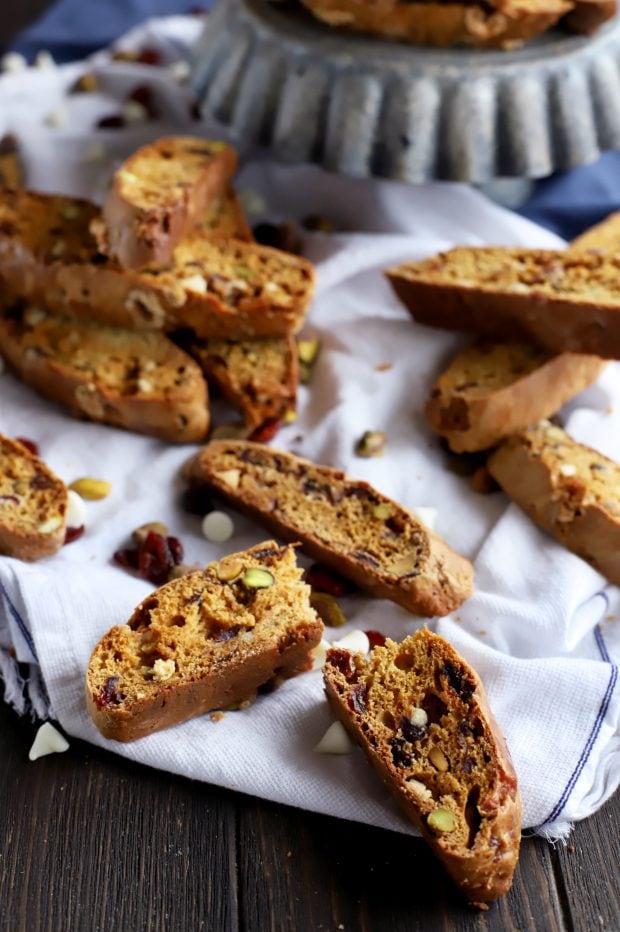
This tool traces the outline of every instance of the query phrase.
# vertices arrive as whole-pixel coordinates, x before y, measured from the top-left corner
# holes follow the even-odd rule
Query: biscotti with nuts
[[[411,2],[403,3],[398,0],[375,0],[371,3],[361,3],[357,0],[302,0],[303,4],[318,18],[329,25],[351,31],[366,33],[426,46],[447,47],[458,45],[483,48],[514,48],[555,24],[563,14],[572,9],[572,3],[564,0],[544,0],[538,3],[527,0],[496,0],[489,4],[470,2]]]
[[[232,505],[284,539],[301,542],[303,549],[317,560],[333,567],[346,577],[375,595],[393,600],[415,614],[426,616],[444,615],[457,608],[472,592],[473,569],[469,561],[457,553],[402,506],[379,493],[367,483],[350,480],[341,471],[312,463],[297,456],[247,441],[213,441],[201,450],[185,468],[185,476],[192,485],[205,486]]]
[[[232,187],[228,187],[223,194],[213,199],[207,211],[195,230],[201,236],[218,239],[235,239],[253,243],[254,238],[238,196]]]
[[[297,346],[293,336],[286,338],[267,338],[252,341],[202,340],[192,339],[184,345],[188,353],[198,361],[212,387],[216,388],[227,401],[242,413],[245,425],[250,428],[255,428],[272,418],[280,419],[287,412],[295,410],[298,379],[298,367]]]
[[[589,447],[578,443],[556,425],[544,421],[529,430],[510,438],[492,454],[487,464],[491,474],[508,495],[522,508],[535,523],[571,551],[584,559],[615,585],[620,584],[620,466]]]
[[[17,305],[0,312],[0,347],[2,354],[20,377],[46,398],[68,406],[75,415],[174,442],[196,442],[204,440],[209,426],[209,415],[207,386],[197,363],[159,332],[134,332],[86,321],[54,316],[39,308]]]
[[[183,240],[175,250],[173,264],[166,270],[140,272],[124,268],[100,252],[88,227],[99,214],[95,206],[85,201],[24,191],[5,191],[0,202],[0,279],[9,293],[58,313],[131,329],[177,329],[184,326],[192,328],[198,336],[240,339],[286,335],[300,327],[313,292],[314,272],[310,262],[272,248],[234,240],[213,239],[196,232]]]
[[[613,213],[594,226],[588,229],[582,234],[570,242],[569,251],[581,251],[590,249],[601,250],[608,250],[614,252],[620,252],[620,211]]]
[[[105,737],[121,741],[132,741],[204,713],[252,700],[260,686],[311,669],[311,651],[320,641],[324,627],[309,603],[310,588],[302,580],[302,570],[297,567],[294,548],[268,541],[242,552],[231,554],[199,571],[173,581],[148,596],[135,610],[127,625],[113,627],[99,642],[91,656],[86,677],[86,701],[95,725]]]
[[[605,362],[595,356],[568,353],[554,354],[526,343],[496,343],[480,341],[460,352],[435,383],[425,407],[428,424],[445,439],[454,452],[475,452],[494,446],[504,438],[527,428],[531,423],[552,415],[567,401],[595,381],[605,366]]]
[[[93,228],[101,251],[117,259],[122,266],[136,269],[166,265],[172,261],[174,249],[203,219],[214,199],[218,197],[236,170],[237,156],[234,149],[222,142],[189,137],[164,137],[137,150],[116,171],[103,206],[101,222],[96,221]]]
[[[420,262],[409,262],[385,272],[394,290],[417,322],[431,326],[473,332],[481,336],[505,340],[529,340],[555,352],[565,351],[598,355],[604,358],[620,358],[620,255],[590,252],[486,247],[459,247]]]
[[[67,489],[64,484],[41,459],[16,440],[0,435],[0,553],[26,561],[33,561],[53,554],[64,544],[66,529],[66,515],[68,503]]]
[[[521,804],[516,775],[504,737],[490,709],[480,678],[446,640],[423,628],[399,644],[387,639],[385,646],[375,647],[367,658],[335,647],[328,652],[323,671],[327,697],[335,714],[362,750],[407,817],[417,828],[462,892],[473,904],[482,906],[509,892],[519,852],[521,829]]]
[[[13,189],[21,187],[24,181],[24,168],[20,154],[18,141],[15,135],[10,132],[0,138],[0,188],[4,187]]]
[[[569,29],[574,32],[590,35],[594,34],[602,24],[613,18],[617,11],[617,0],[575,0],[574,7],[564,18],[562,22]]]

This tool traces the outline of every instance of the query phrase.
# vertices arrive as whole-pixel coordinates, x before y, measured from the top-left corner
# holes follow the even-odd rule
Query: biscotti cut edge
[[[432,429],[446,439],[453,452],[476,452],[494,446],[504,438],[525,429],[532,423],[555,414],[563,404],[595,381],[607,364],[597,356],[567,353],[553,355],[538,352],[540,364],[518,376],[511,383],[486,393],[477,392],[468,379],[462,387],[451,385],[451,374],[457,371],[461,360],[466,363],[474,353],[484,351],[487,366],[499,353],[498,365],[502,365],[502,359],[508,353],[514,357],[522,353],[525,363],[533,351],[528,346],[488,343],[473,345],[457,355],[436,382],[426,403],[425,412],[427,420]]]
[[[309,604],[310,588],[301,580],[302,570],[296,566],[294,547],[266,541],[244,551],[228,555],[200,571],[167,584],[146,597],[132,615],[127,625],[113,627],[99,642],[90,657],[85,684],[87,708],[98,730],[106,737],[123,742],[136,739],[213,710],[226,708],[254,698],[258,689],[270,681],[275,683],[312,668],[311,650],[320,642],[324,626]],[[243,583],[249,570],[272,577],[273,585],[254,589],[254,582]],[[191,651],[186,642],[182,651],[177,651],[177,641],[184,642],[197,631],[198,648]],[[161,604],[165,606],[165,623],[158,617]]]
[[[362,750],[370,763],[407,817],[417,828],[457,885],[473,904],[482,908],[508,892],[511,886],[519,852],[522,812],[516,775],[504,736],[491,710],[482,684],[477,674],[443,638],[423,628],[399,644],[387,639],[385,646],[373,648],[367,660],[340,649],[329,650],[323,670],[326,694],[333,712]],[[473,740],[485,739],[492,756],[487,765],[494,770],[495,787],[485,798],[476,800],[472,792],[473,820],[480,819],[473,846],[450,851],[449,833],[434,832],[427,823],[427,818],[437,805],[425,784],[418,781],[407,784],[408,767],[400,773],[397,761],[416,767],[415,742],[409,755],[405,740],[395,749],[403,753],[389,756],[381,746],[382,730],[399,727],[392,707],[384,709],[378,734],[366,707],[368,696],[363,691],[381,683],[380,663],[403,657],[402,668],[407,671],[408,654],[420,641],[428,656],[437,658],[447,673],[438,677],[425,692],[426,698],[416,704],[418,709],[428,707],[428,725],[432,728],[439,682],[445,687],[439,705],[448,714],[454,709],[463,715],[463,723],[475,722]],[[437,743],[435,753],[441,752],[432,766],[440,783],[443,768],[450,768],[450,748]],[[440,808],[449,804],[450,792],[438,800]],[[420,726],[408,736],[416,742]],[[466,729],[462,737],[465,742],[471,733]],[[462,698],[456,690],[465,687]],[[445,741],[454,736],[448,730]],[[465,809],[463,819],[470,825]],[[463,771],[459,778],[468,780]]]
[[[390,599],[413,613],[426,617],[446,615],[460,606],[473,592],[473,568],[469,560],[457,553],[440,537],[425,526],[406,509],[379,493],[366,483],[350,480],[340,471],[317,465],[291,454],[248,441],[212,441],[194,456],[184,468],[184,476],[192,485],[205,485],[238,510],[283,539],[301,542],[303,550],[316,559],[329,565],[364,589],[379,597]],[[401,554],[398,561],[403,564],[398,573],[382,574],[373,563],[377,561],[369,554],[344,552],[319,536],[318,529],[326,519],[325,515],[309,519],[307,524],[289,521],[277,512],[277,471],[288,465],[292,471],[315,471],[319,477],[319,484],[329,488],[330,483],[344,483],[353,494],[344,497],[344,501],[366,499],[374,506],[378,503],[386,505],[391,511],[387,520],[403,528],[397,533],[411,532],[410,549],[414,546],[424,553],[422,570],[418,570],[419,560],[412,552]],[[256,454],[272,463],[269,486],[257,495],[244,490],[242,480],[232,486],[230,481],[231,471],[242,472],[245,458]],[[370,513],[366,517],[369,522],[373,519]]]
[[[620,467],[614,462],[590,448],[575,441],[560,428],[548,422],[542,422],[530,430],[510,438],[491,455],[487,465],[491,474],[508,495],[535,523],[568,549],[589,563],[612,583],[620,586]],[[582,470],[580,461],[586,464]]]
[[[27,464],[29,472],[34,472],[35,488],[41,497],[46,490],[51,492],[55,503],[51,515],[47,508],[39,516],[40,521],[37,528],[25,529],[19,526],[19,516],[11,513],[22,504],[20,500],[24,493],[19,487],[19,476],[12,480],[7,473],[0,476],[0,553],[29,562],[55,554],[64,543],[66,531],[66,517],[68,498],[66,486],[41,459],[17,441],[0,434],[0,452],[3,457],[10,457],[14,465],[14,471],[19,472],[19,462]]]

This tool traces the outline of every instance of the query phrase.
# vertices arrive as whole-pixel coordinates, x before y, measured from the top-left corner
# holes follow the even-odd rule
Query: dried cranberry
[[[346,650],[338,648],[332,648],[327,655],[327,662],[341,672],[347,680],[351,679],[355,673],[355,666],[352,654]]]
[[[202,517],[214,510],[214,505],[209,492],[206,486],[188,487],[182,494],[181,503],[182,508],[188,513]]]
[[[441,673],[445,675],[450,685],[461,699],[465,702],[470,699],[474,691],[474,686],[468,680],[464,680],[463,674],[455,664],[448,662],[442,668]]]
[[[366,630],[365,633],[367,635],[371,649],[378,646],[384,646],[386,641],[386,636],[380,632],[376,630]]]
[[[351,689],[349,700],[349,704],[352,710],[358,713],[362,714],[366,711],[367,705],[366,707],[367,687],[363,684],[359,684]]]
[[[404,750],[404,739],[392,738],[390,742],[392,757],[393,762],[395,766],[412,767],[413,759],[410,753]]]
[[[184,549],[182,544],[178,538],[169,535],[166,540],[173,559],[176,565],[182,563],[184,555]]]
[[[317,563],[308,568],[305,573],[305,581],[315,590],[326,593],[336,598],[347,595],[355,591],[356,587],[352,582],[346,579],[329,567]]]
[[[265,420],[265,422],[253,431],[250,435],[249,439],[254,442],[260,442],[262,443],[270,441],[276,434],[281,426],[281,422],[279,418],[272,417]]]
[[[157,48],[151,47],[144,47],[139,52],[136,59],[137,63],[157,66],[162,64],[162,53]]]
[[[125,118],[120,114],[114,114],[99,119],[96,124],[97,128],[106,129],[113,128],[111,129],[123,128],[126,124]]]
[[[55,487],[54,486],[54,480],[40,471],[36,471],[30,482],[30,487],[34,489],[43,490]]]
[[[138,548],[138,567],[141,575],[156,585],[161,585],[167,581],[171,570],[175,564],[175,561],[168,543],[168,539],[155,532],[150,531],[145,539]]]
[[[126,548],[116,551],[113,555],[114,562],[123,567],[138,570],[138,553],[137,549]]]
[[[25,447],[30,452],[37,457],[39,454],[39,448],[36,442],[24,437],[18,437],[14,438]]]
[[[410,719],[403,717],[400,723],[400,730],[406,741],[413,743],[418,741],[425,737],[426,733],[426,727],[424,726],[415,725]]]
[[[118,690],[117,685],[119,681],[119,677],[108,677],[104,684],[101,688],[95,700],[99,707],[108,707],[118,705],[124,700],[125,696]]]
[[[65,545],[69,544],[78,539],[84,534],[85,529],[84,525],[77,527],[67,527],[66,530],[64,543]]]

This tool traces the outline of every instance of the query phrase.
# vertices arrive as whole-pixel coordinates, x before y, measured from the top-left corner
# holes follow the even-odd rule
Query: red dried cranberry
[[[138,553],[137,549],[128,548],[124,549],[120,549],[113,554],[113,561],[122,567],[137,570],[138,568]]]
[[[358,685],[353,687],[350,692],[349,701],[350,708],[357,713],[362,714],[366,711],[367,686],[363,684]]]
[[[412,766],[413,760],[412,756],[404,748],[404,739],[392,738],[390,742],[392,757],[393,762],[395,766],[410,767]]]
[[[188,513],[202,517],[214,510],[214,505],[208,490],[205,486],[201,486],[187,488],[182,494],[181,503],[182,508]]]
[[[77,527],[67,527],[66,530],[64,543],[65,545],[69,544],[78,539],[84,534],[85,529],[84,525]]]
[[[137,85],[128,95],[126,100],[138,103],[145,109],[150,119],[158,119],[160,115],[151,87],[147,85]]]
[[[182,563],[184,555],[184,549],[182,544],[178,538],[169,535],[166,540],[173,559],[176,565]]]
[[[152,47],[144,47],[139,52],[136,59],[138,63],[157,66],[162,64],[162,54],[159,49]]]
[[[258,442],[263,443],[268,442],[273,439],[281,426],[281,422],[279,418],[272,417],[265,420],[265,422],[253,431],[250,435],[249,439],[254,442]]]
[[[25,447],[30,452],[37,457],[39,454],[39,448],[36,442],[24,437],[18,437],[14,438]]]
[[[467,680],[464,681],[464,674],[454,663],[446,662],[440,672],[446,676],[451,687],[464,702],[467,702],[471,697],[474,691],[474,687],[472,683]]]
[[[113,114],[99,119],[96,124],[97,128],[106,129],[113,128],[111,129],[123,128],[126,124],[125,118],[120,114]]]
[[[351,679],[355,673],[355,666],[352,654],[346,650],[338,648],[331,648],[327,655],[327,663],[339,670],[344,675],[347,680]]]
[[[160,585],[166,582],[175,563],[167,538],[151,530],[138,549],[138,567],[141,575],[156,585]]]
[[[367,635],[371,649],[378,646],[384,646],[386,641],[386,636],[380,632],[376,630],[366,630],[365,633]]]
[[[118,705],[124,700],[125,696],[118,690],[117,685],[119,681],[119,677],[108,677],[95,699],[96,702],[99,707],[108,707]]]
[[[336,598],[342,597],[355,591],[356,587],[351,581],[344,578],[334,570],[327,566],[317,563],[308,568],[305,573],[305,581],[315,590],[326,593]]]
[[[403,717],[400,723],[400,730],[406,741],[413,743],[418,741],[425,737],[426,733],[426,726],[419,726],[412,723],[410,719]]]

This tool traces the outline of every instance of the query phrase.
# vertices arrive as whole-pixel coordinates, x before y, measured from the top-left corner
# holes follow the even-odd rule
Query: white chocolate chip
[[[147,394],[153,390],[153,383],[148,379],[140,376],[137,380],[137,387],[139,392],[142,393]]]
[[[312,659],[312,665],[311,669],[314,670],[322,669],[326,659],[327,652],[331,646],[327,640],[321,639],[320,643],[309,652]]]
[[[353,747],[352,743],[343,725],[339,721],[335,721],[327,730],[321,739],[314,748],[315,752],[327,754],[346,754],[350,753]]]
[[[172,659],[165,660],[161,658],[158,658],[153,665],[153,675],[156,680],[164,681],[171,678],[176,673],[176,665],[174,660]]]
[[[231,469],[218,472],[214,475],[227,485],[234,489],[238,488],[240,477],[240,469]]]
[[[69,744],[65,737],[49,722],[45,722],[38,730],[28,756],[30,761],[34,761],[41,757],[54,753],[64,752],[69,748]]]
[[[66,517],[66,523],[68,527],[77,528],[84,526],[86,522],[87,510],[84,501],[78,493],[70,489],[68,492],[68,505]]]
[[[147,122],[149,118],[149,113],[145,106],[138,101],[128,100],[123,105],[121,109],[122,115],[128,124],[133,124]]]
[[[415,794],[418,797],[425,801],[430,802],[433,798],[431,791],[421,781],[411,778],[406,780],[407,785]]]
[[[203,294],[207,293],[208,287],[206,279],[201,274],[196,274],[180,281],[181,286],[188,291]]]
[[[51,534],[60,528],[63,524],[63,520],[61,516],[57,515],[52,517],[41,523],[38,527],[38,532],[41,534]]]
[[[416,506],[411,509],[413,513],[428,529],[432,530],[435,528],[438,511],[434,507]]]
[[[21,54],[14,52],[9,52],[2,56],[0,60],[0,69],[6,73],[15,73],[23,71],[28,67],[27,59]]]
[[[204,517],[202,524],[202,531],[206,539],[212,542],[217,543],[226,541],[230,539],[234,531],[234,525],[231,518],[226,513],[219,511],[212,511]]]
[[[410,716],[410,720],[412,724],[419,727],[423,727],[427,725],[428,721],[428,716],[426,712],[423,708],[419,707],[414,707],[411,712]]]
[[[577,469],[575,465],[568,463],[562,463],[559,467],[559,471],[562,476],[567,477],[571,477],[577,474]]]
[[[363,631],[356,629],[348,633],[340,639],[333,642],[332,646],[338,648],[346,650],[355,653],[367,654],[370,649],[370,643],[368,637]]]

